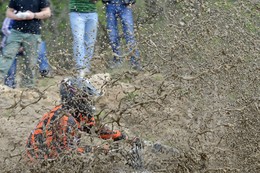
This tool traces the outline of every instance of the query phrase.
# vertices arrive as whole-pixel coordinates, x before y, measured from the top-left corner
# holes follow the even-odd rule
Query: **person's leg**
[[[139,60],[140,60],[140,54],[137,48],[137,45],[134,34],[134,24],[133,15],[131,7],[125,6],[121,6],[120,15],[121,20],[124,34],[124,36],[126,40],[127,45],[129,46],[129,50],[130,52],[133,51],[130,61],[131,61],[132,65],[137,65]]]
[[[106,15],[107,29],[109,37],[111,48],[112,46],[113,53],[115,53],[117,55],[121,55],[120,48],[120,40],[118,30],[117,12],[117,8],[115,4],[108,4],[106,7]],[[114,57],[113,61],[122,61],[120,60],[122,59],[115,56]]]
[[[85,30],[85,26],[86,20],[85,16],[81,13],[72,12],[68,15],[70,15],[70,21],[73,38],[73,52],[76,63],[76,69],[80,71],[81,70],[86,68],[86,65],[83,63],[85,62],[84,58],[86,53],[84,40]]]
[[[3,55],[0,55],[0,77],[1,83],[7,76],[8,71],[12,65],[13,62],[19,49],[21,40],[22,40],[21,33],[15,30],[12,30],[12,32],[7,39],[7,42],[5,47],[3,50]]]
[[[17,63],[17,57],[15,57],[11,66],[8,71],[7,75],[4,80],[4,84],[12,88],[15,88],[15,79],[16,75]]]
[[[46,54],[46,44],[43,40],[39,45],[38,54],[38,59],[39,69],[41,76],[47,76],[47,75],[49,72],[49,65],[48,60]]]
[[[84,66],[86,66],[87,69],[90,69],[90,62],[93,56],[94,52],[94,48],[96,40],[97,33],[98,19],[98,14],[96,13],[86,13],[85,16],[87,20],[86,19],[85,28],[85,35],[84,39],[85,43],[85,57],[83,62]]]
[[[33,87],[35,86],[36,78],[37,61],[37,57],[38,47],[40,39],[40,35],[30,34],[23,34],[24,42],[23,40],[23,45],[26,52],[25,51],[25,56],[22,56],[18,57],[17,62],[17,68],[18,68],[21,75],[21,81],[19,81],[19,87],[26,87],[28,88]]]

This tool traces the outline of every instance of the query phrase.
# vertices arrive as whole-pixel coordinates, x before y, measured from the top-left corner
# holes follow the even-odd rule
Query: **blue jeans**
[[[86,13],[70,12],[70,21],[73,37],[73,51],[74,57],[76,61],[76,66],[77,70],[82,70],[89,71],[90,69],[91,64],[90,62],[93,56],[94,52],[94,47],[96,40],[97,33],[98,19],[98,14],[94,12],[95,13]]]
[[[107,4],[106,7],[106,16],[107,26],[110,42],[110,44],[114,53],[118,55],[121,55],[120,46],[120,39],[118,29],[118,18],[120,18],[124,35],[126,42],[129,47],[129,51],[132,51],[136,45],[136,43],[134,33],[134,26],[133,13],[131,7],[129,6],[117,4]],[[140,54],[136,47],[130,60],[132,64],[136,63],[140,56]],[[119,60],[115,57],[114,58],[114,62],[115,61]]]
[[[46,43],[43,41],[42,41],[39,46],[38,55],[38,60],[39,70],[40,72],[45,71],[49,71],[49,65],[48,60],[46,54]]]
[[[46,43],[43,41],[42,41],[39,46],[38,54],[38,58],[39,70],[40,72],[46,70],[44,71],[49,71],[49,65],[48,60],[46,54]],[[15,88],[16,82],[15,84],[15,80],[17,65],[17,58],[15,57],[12,64],[7,73],[7,75],[4,80],[4,84],[10,87]],[[17,56],[20,56],[18,53]]]

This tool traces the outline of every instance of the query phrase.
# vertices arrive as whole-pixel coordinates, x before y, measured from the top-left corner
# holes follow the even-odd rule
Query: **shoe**
[[[143,67],[141,65],[138,58],[137,60],[133,55],[130,59],[131,68],[137,71],[143,71]]]
[[[0,92],[4,92],[11,91],[14,89],[10,87],[9,87],[6,85],[0,84]]]
[[[132,69],[136,70],[137,71],[143,71],[143,67],[139,64],[134,64],[136,65],[132,65]]]
[[[4,85],[10,87],[11,88],[15,88],[16,86],[15,76],[12,75],[8,77],[5,77],[4,81]]]
[[[42,77],[47,77],[49,73],[49,70],[41,70],[40,73]]]
[[[85,69],[81,69],[79,73],[79,77],[80,77],[84,78],[88,72],[89,74],[90,72],[90,70],[86,68]]]

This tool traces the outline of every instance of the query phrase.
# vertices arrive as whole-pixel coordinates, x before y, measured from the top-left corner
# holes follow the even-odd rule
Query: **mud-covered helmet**
[[[61,100],[64,108],[71,110],[71,111],[86,114],[90,113],[91,115],[95,109],[94,105],[93,104],[93,97],[96,96],[100,96],[101,94],[87,79],[75,77],[69,77],[71,78],[66,78],[61,82],[60,86],[60,90]]]

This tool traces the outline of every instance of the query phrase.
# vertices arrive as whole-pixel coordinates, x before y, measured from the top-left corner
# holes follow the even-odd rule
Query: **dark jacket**
[[[67,150],[76,150],[81,153],[85,153],[85,149],[77,146],[80,140],[80,135],[79,130],[82,129],[82,125],[87,125],[90,127],[95,124],[94,119],[82,119],[78,120],[71,115],[65,115],[62,110],[61,105],[56,107],[48,113],[45,114],[35,128],[31,133],[27,141],[27,154],[28,158],[32,161],[35,159],[53,159],[57,157],[62,151]]]
[[[88,146],[84,147],[79,147],[80,139],[81,138],[80,131],[90,133],[90,128],[95,126],[95,120],[93,116],[83,116],[80,113],[77,117],[70,115],[66,115],[63,110],[61,104],[49,112],[44,115],[39,122],[34,130],[30,134],[26,144],[27,155],[30,160],[33,161],[36,159],[54,159],[58,157],[60,153],[62,153],[65,151],[76,151],[79,153],[83,153],[88,152],[89,148]],[[102,128],[97,131],[97,133],[101,139],[112,139],[115,141],[125,139],[125,135],[124,135],[118,130],[111,130],[106,128]]]

